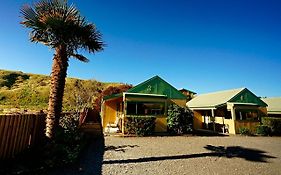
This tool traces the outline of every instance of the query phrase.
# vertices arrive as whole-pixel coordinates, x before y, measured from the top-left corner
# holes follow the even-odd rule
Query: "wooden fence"
[[[27,148],[39,143],[44,137],[45,120],[46,114],[42,113],[43,114],[30,114],[0,115],[0,161],[9,158],[13,158],[17,154]]]
[[[45,123],[46,113],[39,113],[37,114],[16,114],[0,115],[0,160],[12,158],[17,154],[29,147],[31,147],[41,142],[45,137]],[[96,136],[102,136],[101,124],[98,122],[85,123],[81,124],[80,129],[84,132],[86,132]],[[68,115],[75,114],[72,112],[65,112],[60,115],[63,117]]]
[[[237,133],[239,133],[239,129],[242,128],[246,128],[250,129],[251,132],[254,133],[256,132],[256,127],[261,123],[258,121],[247,121],[243,120],[245,121],[241,120],[243,121],[236,120],[235,123],[236,134]]]

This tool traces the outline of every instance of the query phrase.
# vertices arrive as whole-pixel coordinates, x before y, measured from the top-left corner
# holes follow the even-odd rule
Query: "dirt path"
[[[110,175],[129,174],[133,175],[148,174],[155,175],[159,174],[163,175],[168,174],[221,174],[252,174],[281,175],[281,137],[242,137],[238,136],[222,137],[186,137],[182,136],[174,137],[127,137],[127,138],[107,136],[104,142],[100,140],[93,142],[85,153],[80,162],[79,167],[74,167],[57,172],[57,174],[99,174]]]

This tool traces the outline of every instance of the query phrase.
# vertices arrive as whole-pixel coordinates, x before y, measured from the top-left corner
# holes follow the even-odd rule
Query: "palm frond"
[[[89,62],[89,59],[88,59],[84,56],[80,54],[76,54],[72,53],[71,56],[83,62]]]
[[[23,21],[20,23],[27,27],[31,27],[31,28],[35,26],[36,26],[36,25],[38,21],[38,14],[34,11],[33,7],[32,9],[29,5],[24,5],[21,9],[20,11],[23,16],[21,17],[23,17]]]
[[[92,23],[87,23],[84,17],[81,16],[77,8],[72,4],[68,6],[67,0],[41,0],[33,5],[32,7],[27,5],[22,7],[20,11],[23,19],[21,23],[24,26],[32,29],[30,33],[30,38],[32,42],[40,42],[52,48],[55,48],[61,45],[65,45],[70,56],[73,53],[80,49],[84,49],[91,53],[94,53],[102,50],[105,45],[102,41],[102,36],[101,34]],[[77,56],[73,56],[82,61],[89,59],[83,59],[86,57]]]

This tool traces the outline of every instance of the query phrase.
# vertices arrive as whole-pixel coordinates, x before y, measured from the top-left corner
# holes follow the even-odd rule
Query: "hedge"
[[[256,134],[263,136],[267,136],[270,135],[271,131],[271,128],[265,125],[258,125],[256,128]]]
[[[271,135],[281,135],[281,118],[269,117],[263,117],[262,119],[262,123],[264,126],[268,126],[269,127],[271,131]]]
[[[186,107],[181,107],[175,104],[171,104],[168,109],[168,113],[167,120],[168,131],[173,134],[178,134],[191,133],[193,130],[193,114],[191,110],[190,110]]]
[[[239,132],[241,135],[245,135],[248,136],[252,135],[251,130],[249,128],[245,127],[241,127],[239,128]]]
[[[125,123],[125,129],[126,133],[131,134],[135,134],[138,136],[143,136],[152,135],[155,128],[155,122],[156,118],[153,116],[136,116],[132,117],[127,117]]]

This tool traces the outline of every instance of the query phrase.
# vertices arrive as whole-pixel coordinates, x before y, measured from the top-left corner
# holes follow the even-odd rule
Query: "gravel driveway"
[[[79,172],[77,167],[72,169],[65,170],[63,174],[90,174],[119,175],[125,174],[134,175],[162,175],[203,174],[205,175],[210,174],[250,174],[281,175],[281,137],[244,137],[240,136],[218,137],[181,136],[157,137],[118,137],[108,136],[103,140],[96,140],[90,147],[81,159]]]

